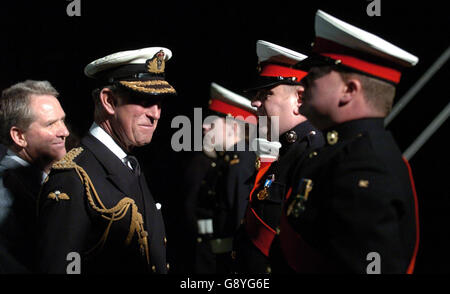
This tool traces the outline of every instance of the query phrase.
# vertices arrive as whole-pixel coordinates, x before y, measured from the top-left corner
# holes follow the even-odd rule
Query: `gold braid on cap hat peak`
[[[99,241],[88,253],[93,251],[98,248],[102,249],[106,242],[112,223],[121,219],[124,218],[131,206],[131,220],[128,234],[125,240],[125,244],[129,245],[135,232],[137,233],[141,254],[145,254],[147,263],[150,264],[150,260],[147,233],[144,228],[144,223],[142,214],[138,212],[138,208],[134,200],[128,197],[122,198],[113,208],[106,208],[99,197],[91,180],[86,171],[80,166],[73,161],[77,156],[83,152],[82,146],[69,151],[64,158],[52,165],[52,169],[63,170],[75,169],[76,172],[85,188],[87,198],[90,205],[96,212],[100,213],[103,218],[109,221],[105,231]]]
[[[163,80],[148,80],[146,81],[119,81],[120,84],[133,90],[146,93],[158,93],[156,94],[164,93],[162,94],[171,93],[176,93],[176,91],[169,85],[167,81]],[[158,88],[150,87],[148,86],[166,86],[164,87]]]

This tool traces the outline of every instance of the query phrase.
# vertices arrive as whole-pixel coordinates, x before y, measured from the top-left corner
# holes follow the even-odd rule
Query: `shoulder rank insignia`
[[[289,205],[287,209],[286,214],[288,216],[292,215],[294,218],[298,218],[300,215],[305,209],[305,204],[308,199],[309,194],[311,191],[313,187],[313,183],[311,179],[308,179],[302,178],[299,183],[297,190],[297,194],[295,195],[293,200]]]
[[[81,147],[77,147],[79,148],[74,148],[72,149],[68,152],[66,154],[63,158],[52,165],[52,169],[71,169],[75,167],[76,165],[73,161],[77,156],[83,152],[83,148]]]
[[[62,200],[68,200],[71,198],[65,193],[61,193],[61,192],[57,190],[54,192],[49,193],[48,197],[49,199],[53,199],[57,201]]]

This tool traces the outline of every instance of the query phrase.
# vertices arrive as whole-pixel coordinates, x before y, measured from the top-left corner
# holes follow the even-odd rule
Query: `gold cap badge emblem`
[[[149,73],[153,73],[157,74],[164,73],[165,67],[165,55],[163,50],[161,50],[157,53],[156,53],[152,59],[147,60],[146,64],[147,68],[147,70]]]

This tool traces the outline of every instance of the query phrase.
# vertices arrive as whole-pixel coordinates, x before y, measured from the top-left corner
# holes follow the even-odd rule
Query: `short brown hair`
[[[346,82],[352,78],[357,78],[361,83],[365,99],[377,110],[385,115],[389,114],[392,108],[393,102],[395,95],[395,86],[385,81],[360,73],[345,69],[341,67],[333,66],[324,66],[320,67],[315,67],[312,74],[308,73],[308,75],[301,81],[307,88],[312,80],[319,78],[335,70],[341,77],[344,82]]]
[[[339,72],[344,82],[346,82],[351,78],[357,78],[361,83],[365,99],[377,110],[386,115],[387,115],[391,112],[396,89],[394,85],[376,78],[373,78],[369,76],[357,73]]]

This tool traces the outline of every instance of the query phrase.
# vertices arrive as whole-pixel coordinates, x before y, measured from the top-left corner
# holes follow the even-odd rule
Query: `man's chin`
[[[134,146],[131,147],[142,147],[148,145],[152,140],[152,136],[150,136],[148,137],[138,141]]]

